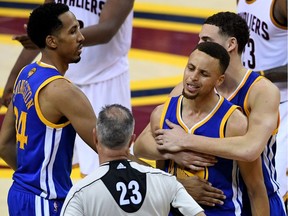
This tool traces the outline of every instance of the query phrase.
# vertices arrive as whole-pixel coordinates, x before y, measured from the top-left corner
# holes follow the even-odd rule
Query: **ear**
[[[56,49],[57,47],[57,41],[55,37],[56,36],[50,35],[49,34],[46,38],[46,43],[47,47],[51,48],[52,49]]]
[[[229,53],[233,51],[234,50],[236,50],[237,52],[236,47],[238,47],[238,42],[236,38],[234,37],[230,37],[228,41],[228,46],[227,50]]]
[[[97,135],[96,128],[93,128],[93,142],[96,147],[96,149],[97,149],[99,144],[98,145],[98,140]],[[98,151],[99,150],[97,150],[97,151]]]
[[[136,134],[132,134],[132,135],[129,142],[129,149],[131,146],[133,142],[134,144],[134,142],[136,138]]]
[[[225,76],[223,73],[221,76],[220,75],[216,83],[216,88],[222,84],[224,82]]]

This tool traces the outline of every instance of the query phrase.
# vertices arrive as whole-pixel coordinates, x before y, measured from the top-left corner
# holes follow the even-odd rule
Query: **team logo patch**
[[[27,79],[28,78],[33,75],[36,71],[36,68],[32,68],[28,73]]]

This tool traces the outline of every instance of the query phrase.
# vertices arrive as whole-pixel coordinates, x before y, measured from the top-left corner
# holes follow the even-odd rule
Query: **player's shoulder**
[[[250,94],[253,95],[255,95],[257,97],[269,97],[273,96],[275,97],[280,95],[280,92],[276,85],[274,84],[268,79],[264,77],[261,77],[260,79],[251,86]]]

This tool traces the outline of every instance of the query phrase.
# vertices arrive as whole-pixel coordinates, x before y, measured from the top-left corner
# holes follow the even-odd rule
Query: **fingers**
[[[226,200],[226,196],[222,194],[209,192],[207,192],[206,191],[205,196],[202,196],[202,200],[201,200],[202,202],[201,203],[205,205],[211,206],[215,206],[216,204],[221,205],[225,204],[224,203],[225,198]]]
[[[3,106],[8,107],[11,101],[12,95],[12,93],[5,93],[4,91],[2,98],[0,98],[0,108]]]
[[[28,36],[26,35],[16,35],[11,38],[14,40],[16,40],[20,42],[21,44],[23,40],[24,41],[25,41],[29,40]]]
[[[203,185],[204,189],[203,196],[202,194],[201,204],[209,206],[215,206],[216,204],[221,205],[223,205],[226,198],[226,197],[222,191],[214,187],[209,183],[210,184],[207,184]]]
[[[165,120],[166,123],[170,128],[174,128],[176,125],[171,122],[170,120],[166,119]]]
[[[162,135],[159,135],[155,137],[155,140],[158,145],[163,145],[163,139]]]
[[[203,197],[203,200],[199,200],[198,202],[199,204],[213,207],[214,206],[217,204],[219,205],[223,205],[224,203],[223,201],[218,199],[207,197]]]
[[[183,184],[191,196],[194,197],[197,202],[203,205],[211,206],[215,206],[216,204],[221,205],[223,205],[223,200],[227,199],[226,198],[226,197],[222,191],[212,186],[208,181],[197,176],[192,176],[187,178],[187,179],[183,181]]]
[[[193,171],[200,171],[204,170],[204,167],[192,165],[188,165],[187,167]]]
[[[164,129],[158,129],[155,131],[155,135],[158,136],[165,134],[164,133]]]
[[[171,129],[179,127],[178,128],[180,129],[180,127],[182,131],[182,129],[179,125],[172,123],[169,119],[165,119],[165,121],[167,124]]]
[[[29,49],[38,49],[38,48],[30,39],[27,35],[15,35],[17,36],[13,36],[13,38],[11,39],[16,40],[21,43],[24,48]]]
[[[185,164],[186,167],[196,171],[203,170],[203,167],[205,167],[214,166],[216,162],[206,162],[193,160],[193,164],[192,165],[190,160],[189,163],[190,164]],[[200,169],[201,167],[202,169]]]

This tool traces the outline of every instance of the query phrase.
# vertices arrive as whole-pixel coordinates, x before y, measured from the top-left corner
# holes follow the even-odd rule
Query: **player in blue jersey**
[[[40,6],[33,11],[29,18],[27,29],[28,35],[41,51],[42,55],[40,60],[24,67],[19,74],[13,89],[13,96],[3,123],[0,138],[0,157],[4,159],[10,167],[14,169],[13,182],[8,195],[9,216],[26,215],[32,216],[45,215],[59,215],[65,198],[72,185],[70,177],[71,172],[74,143],[76,132],[96,151],[93,141],[92,131],[95,126],[96,116],[88,99],[75,85],[63,77],[70,63],[79,63],[84,38],[80,31],[79,23],[67,5],[51,3]]]
[[[224,79],[224,73],[229,64],[229,56],[226,50],[220,44],[209,42],[199,44],[191,54],[184,72],[183,83],[183,90],[180,96],[169,98],[166,103],[157,107],[151,115],[151,130],[153,134],[159,126],[160,121],[160,128],[166,129],[170,128],[165,121],[167,119],[180,126],[183,131],[189,134],[193,134],[211,137],[220,138],[235,136],[240,136],[246,133],[247,120],[240,110],[234,105],[215,92],[214,88],[220,86]],[[263,215],[268,215],[269,209],[269,205],[261,168],[261,160],[259,159],[252,163],[238,162],[221,158],[217,158],[217,163],[213,166],[209,167],[205,167],[203,171],[195,172],[180,166],[173,161],[165,161],[165,170],[175,175],[180,179],[185,179],[191,176],[196,175],[208,181],[223,192],[226,197],[222,204],[213,206],[203,206],[206,215],[241,215],[242,211],[242,195],[236,173],[239,168],[242,176],[246,183],[249,187],[250,199],[254,205],[253,212]],[[252,178],[253,175],[257,176]]]
[[[249,38],[249,33],[246,21],[236,14],[228,12],[221,12],[210,17],[206,20],[199,35],[201,41],[214,41],[226,48],[230,55],[231,61],[226,73],[225,81],[217,89],[218,93],[237,105],[241,106],[248,118],[249,125],[247,133],[243,136],[239,136],[234,138],[216,139],[211,139],[198,136],[184,134],[178,127],[173,124],[168,124],[173,130],[162,130],[158,131],[157,143],[161,144],[158,149],[172,151],[178,151],[185,149],[191,149],[205,153],[219,156],[230,159],[234,159],[248,161],[252,161],[261,155],[263,174],[270,204],[270,215],[274,216],[286,215],[282,198],[279,194],[279,185],[276,179],[277,174],[275,168],[276,136],[279,124],[279,107],[280,97],[279,90],[270,81],[243,67],[241,59],[241,54]],[[251,214],[247,201],[244,205],[245,213],[249,215]],[[182,84],[176,88],[173,94],[179,94],[182,88]],[[181,140],[175,144],[175,137],[181,136]]]
[[[132,30],[133,10],[134,0],[103,0],[99,1],[93,0],[70,1],[64,0],[43,0],[43,2],[48,3],[54,2],[66,4],[71,12],[77,17],[81,26],[81,32],[85,38],[83,45],[85,47],[81,55],[81,63],[70,65],[65,75],[69,80],[80,88],[88,98],[96,114],[97,115],[103,105],[117,103],[121,104],[130,109],[131,109],[130,77],[129,70],[128,52],[131,46]],[[0,106],[9,104],[11,97],[14,82],[21,68],[25,65],[30,64],[37,55],[39,51],[26,35],[18,35],[13,38],[19,41],[26,48],[22,50],[10,73],[3,92],[2,98],[0,98]],[[81,175],[85,176],[99,166],[98,155],[88,147],[83,139],[78,135],[76,135],[75,143],[73,164],[79,164]]]

